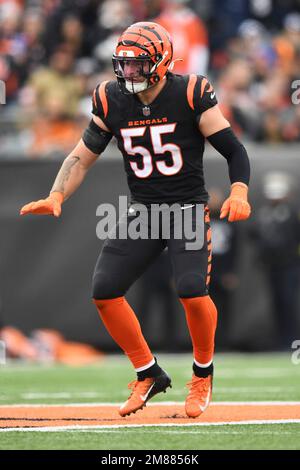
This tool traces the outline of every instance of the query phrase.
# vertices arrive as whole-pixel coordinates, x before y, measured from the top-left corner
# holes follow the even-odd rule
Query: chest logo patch
[[[144,106],[142,109],[142,111],[144,116],[149,116],[151,111],[150,112],[150,107],[148,106]]]

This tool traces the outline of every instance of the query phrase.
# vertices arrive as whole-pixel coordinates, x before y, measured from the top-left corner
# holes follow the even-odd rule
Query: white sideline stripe
[[[249,378],[266,379],[273,378],[294,376],[294,371],[289,369],[287,370],[280,368],[276,369],[271,367],[267,369],[263,368],[259,369],[257,368],[253,368],[249,367],[249,370],[235,370],[223,368],[219,365],[220,370],[216,371],[216,375],[221,378]]]
[[[240,378],[248,378],[260,380],[265,380],[282,377],[294,377],[294,370],[290,369],[284,369],[280,367],[276,368],[271,367],[267,369],[265,368],[252,368],[248,366],[248,370],[239,369],[240,365],[237,366],[238,370],[233,370],[227,366],[223,366],[222,363],[216,365],[216,373],[218,377],[223,379]],[[48,366],[44,367],[42,366],[34,368],[30,368],[26,366],[8,366],[1,366],[1,373],[19,372],[23,373],[34,372],[40,373],[41,371],[46,372],[49,370],[55,370],[55,368]],[[121,365],[115,360],[110,360],[110,366],[112,367]],[[187,378],[185,379],[190,379],[190,373],[187,373],[183,376]],[[98,365],[100,371],[102,364]],[[180,358],[178,360],[180,363]],[[184,361],[181,362],[184,364]]]
[[[245,435],[245,430],[238,431],[226,430],[224,429],[220,431],[210,430],[202,430],[198,429],[194,431],[185,430],[171,431],[165,430],[163,431],[164,435],[167,434],[173,435],[180,434],[193,434],[200,435],[198,434],[208,435],[215,434],[224,435]],[[295,431],[255,431],[251,430],[251,435],[281,435],[279,436],[286,435],[295,435]],[[100,434],[103,433],[124,433],[124,430],[115,430],[104,429],[100,430],[92,430],[91,432]],[[162,431],[158,430],[142,430],[143,434],[153,434],[157,433],[161,434]],[[69,431],[72,432],[90,432],[88,431],[83,430],[81,431]],[[126,431],[127,433],[131,431],[136,432],[134,429]]]
[[[94,402],[89,403],[78,403],[56,404],[10,404],[7,405],[3,404],[0,405],[0,410],[3,408],[16,408],[20,407],[29,408],[36,408],[59,407],[88,407],[107,406],[111,407],[120,406],[124,403],[114,402]],[[282,405],[293,406],[300,406],[300,401],[220,401],[218,402],[212,402],[209,406],[241,406],[245,405],[256,406],[262,406],[271,405],[278,406]],[[149,403],[148,402],[147,407],[163,406],[169,406],[184,405],[185,402],[181,401],[163,401],[159,402]]]
[[[99,392],[77,392],[79,393],[73,392],[59,392],[49,393],[29,392],[27,393],[22,393],[20,396],[24,399],[34,399],[41,398],[39,399],[48,398],[69,398],[74,397],[81,398],[95,398],[100,396],[104,396],[106,394]]]
[[[46,427],[24,428],[10,428],[0,429],[0,432],[54,432],[77,431],[82,431],[87,432],[96,430],[132,428],[167,427],[186,427],[219,426],[242,425],[286,424],[295,423],[300,424],[300,419],[283,419],[281,420],[253,420],[234,422],[222,422],[212,423],[208,422],[179,424],[180,423],[175,423],[171,424],[167,423],[157,424],[138,424],[116,425],[96,425],[86,426],[78,425],[68,426]]]
[[[107,396],[105,392],[27,392],[25,393],[18,394],[19,397],[25,400],[50,399],[63,399],[90,398],[95,399]],[[286,391],[293,392],[297,389],[296,385],[294,386],[283,387],[277,386],[264,386],[257,388],[257,386],[237,387],[215,386],[215,393],[222,394],[222,395],[234,393],[240,393],[252,395],[260,395],[263,393],[269,393]],[[173,397],[182,395],[182,391],[178,390],[169,390],[168,395]],[[6,401],[10,396],[2,394],[0,397],[0,401]],[[125,391],[120,394],[126,396],[129,394],[124,390]]]

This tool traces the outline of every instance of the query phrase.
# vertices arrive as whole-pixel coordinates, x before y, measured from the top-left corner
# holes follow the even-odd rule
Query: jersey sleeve
[[[217,100],[215,91],[213,87],[207,78],[203,76],[199,75],[190,75],[189,78],[187,88],[187,97],[190,108],[193,110],[197,121],[199,121],[201,114],[217,104]]]
[[[212,107],[216,105],[217,103],[216,93],[213,87],[206,77],[199,76],[198,81],[199,79],[199,86],[200,90],[199,94],[197,98],[200,114]]]

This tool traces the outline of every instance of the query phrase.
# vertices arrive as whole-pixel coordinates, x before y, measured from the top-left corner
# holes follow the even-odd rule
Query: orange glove
[[[20,211],[20,215],[33,214],[47,215],[51,214],[57,217],[59,217],[61,213],[61,206],[63,202],[64,198],[63,193],[57,191],[53,191],[46,199],[43,199],[29,203],[22,207]]]
[[[222,206],[221,211],[220,218],[223,219],[229,214],[228,221],[231,222],[242,220],[246,220],[250,216],[251,210],[250,204],[249,204],[247,199],[248,187],[247,185],[241,182],[236,182],[231,185],[231,193],[229,197],[225,201]]]

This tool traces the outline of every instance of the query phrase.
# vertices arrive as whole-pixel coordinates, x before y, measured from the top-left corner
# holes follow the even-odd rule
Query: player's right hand
[[[39,201],[34,201],[23,206],[20,211],[20,215],[32,214],[49,215],[53,215],[59,217],[61,213],[61,206],[63,202],[64,198],[63,193],[57,191],[53,191],[46,199],[37,200]]]

